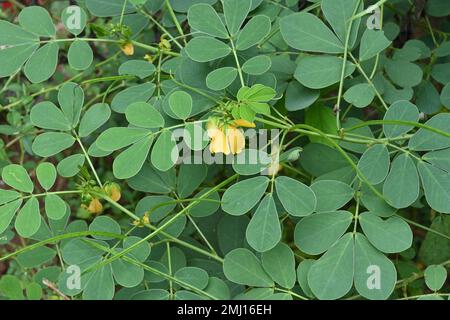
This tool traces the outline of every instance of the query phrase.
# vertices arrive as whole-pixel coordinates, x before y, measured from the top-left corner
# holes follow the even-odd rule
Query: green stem
[[[345,76],[347,59],[348,53],[348,49],[350,37],[352,31],[353,19],[346,23],[346,35],[344,48],[344,52],[341,71],[340,81],[339,85],[337,101],[336,106],[336,122],[338,130],[341,128],[340,115],[340,108],[343,91],[344,81]],[[353,11],[353,16],[356,13],[360,5],[360,0],[358,0],[355,7]],[[347,25],[348,22],[348,27]]]
[[[100,179],[92,162],[81,140],[78,136],[74,130],[73,133],[77,142],[81,148],[84,155],[91,169],[91,170],[95,177],[98,184],[102,189],[103,187],[103,185]]]
[[[245,86],[245,82],[243,76],[242,70],[240,64],[235,46],[233,39],[230,37],[229,39],[231,44],[232,50],[233,55],[235,60],[236,66],[240,80],[242,88],[243,87]]]

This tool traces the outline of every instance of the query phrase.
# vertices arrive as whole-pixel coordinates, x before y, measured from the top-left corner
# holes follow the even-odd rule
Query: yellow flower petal
[[[233,127],[230,126],[227,130],[226,134],[228,143],[230,147],[230,149],[233,154],[239,154],[245,147],[245,138],[243,133],[240,129]]]
[[[97,198],[93,198],[89,205],[87,209],[90,213],[97,214],[98,214],[102,213],[103,209],[103,207],[101,203]]]
[[[210,146],[210,152],[213,153],[223,153],[227,156],[230,152],[230,150],[225,133],[221,130],[217,128],[211,128],[207,130],[208,134],[208,135],[211,139]]]
[[[256,126],[256,124],[243,119],[238,119],[233,121],[234,125],[238,126],[238,127],[255,128]]]
[[[125,55],[130,56],[134,54],[134,47],[132,43],[130,42],[126,42],[128,43],[124,43],[121,47],[121,49]]]

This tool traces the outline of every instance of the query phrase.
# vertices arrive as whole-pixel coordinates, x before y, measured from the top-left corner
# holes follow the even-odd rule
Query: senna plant
[[[0,24],[0,147],[0,297],[6,299],[296,299],[448,299],[447,269],[450,265],[450,77],[450,2],[441,0],[414,1],[400,0],[82,0],[78,1],[43,1],[40,6],[30,6],[24,1],[3,2]]]

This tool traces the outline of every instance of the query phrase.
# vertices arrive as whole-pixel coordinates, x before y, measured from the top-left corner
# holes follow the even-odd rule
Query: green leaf
[[[263,253],[261,257],[262,264],[264,269],[276,283],[285,288],[290,289],[294,287],[296,280],[295,260],[293,251],[291,250],[289,246],[283,243],[281,243],[269,251]]]
[[[258,202],[261,199],[265,192],[269,183],[269,179],[264,176],[260,176],[241,181],[233,185],[227,189],[223,195],[222,200],[222,209],[229,214],[234,215],[242,215],[246,213],[252,209]],[[247,192],[252,189],[251,193]]]
[[[384,144],[378,144],[368,148],[364,153],[360,159],[358,163],[358,168],[366,178],[372,185],[376,185],[381,183],[387,177],[390,165],[390,157],[389,152],[387,148]]]
[[[0,205],[10,202],[19,198],[20,197],[20,193],[14,190],[8,190],[0,189]]]
[[[263,198],[249,224],[246,231],[246,238],[250,246],[258,252],[265,252],[271,249],[277,245],[281,239],[281,227],[278,218],[278,213],[273,196],[270,194]]]
[[[428,265],[433,264],[438,264],[450,259],[450,239],[442,237],[442,234],[450,236],[450,215],[437,215],[432,221],[430,229],[440,233],[427,232],[424,240],[420,248],[419,255],[419,259]],[[442,248],[442,250],[435,250],[435,248]]]
[[[45,81],[49,79],[54,73],[56,69],[58,58],[59,47],[57,43],[51,43],[46,44],[37,50],[30,58],[25,65],[24,72],[27,78],[33,83],[40,83]]]
[[[237,97],[239,101],[260,102],[267,102],[273,99],[276,94],[275,90],[270,87],[260,84],[256,84],[251,87],[241,87],[237,93]]]
[[[0,52],[0,77],[4,77],[9,76],[17,72],[39,46],[39,37],[22,29],[16,25],[4,20],[0,20],[0,46],[6,46]]]
[[[361,144],[345,141],[340,141],[339,144],[342,148],[352,151],[356,153],[363,153],[367,150],[367,145]],[[352,134],[361,136],[366,137],[369,139],[373,139],[374,137],[372,130],[367,126],[363,126],[363,127],[352,130]],[[357,118],[349,117],[342,123],[342,127],[344,130],[363,123],[363,121]],[[347,165],[349,165],[348,163],[347,161]]]
[[[151,249],[148,243],[149,242],[143,242],[135,247],[131,252],[127,254],[127,255],[131,256],[141,262],[144,262],[148,257],[150,255]],[[123,242],[123,248],[126,249],[134,245],[138,242],[142,240],[143,239],[135,236],[130,236],[126,238],[125,238]]]
[[[306,216],[310,214],[315,210],[316,204],[316,197],[312,189],[300,182],[292,178],[283,176],[276,177],[275,183],[277,195],[283,206],[289,214],[297,217]]]
[[[316,56],[307,56],[301,59],[300,60],[296,70],[294,76],[300,83],[309,88],[314,89],[321,89],[332,85],[340,81],[342,67],[343,65],[343,59],[339,57],[324,55],[320,56],[314,55]],[[352,74],[355,69],[355,65],[348,61],[347,60],[344,76],[346,77]]]
[[[141,128],[125,127],[112,127],[103,132],[97,139],[96,143],[98,147],[102,150],[107,151],[113,151],[121,149],[135,143],[148,136],[152,134],[148,129]]]
[[[151,222],[158,222],[164,218],[170,213],[172,212],[176,205],[173,198],[165,196],[148,196],[141,199],[138,203],[136,207],[136,214],[139,216],[143,216],[146,212],[151,212],[150,216],[149,218]],[[173,204],[169,204],[163,205],[163,204],[168,202]]]
[[[106,265],[92,272],[92,276],[91,274],[86,275],[86,277],[89,277],[86,283],[82,296],[84,300],[111,300],[114,295],[114,289],[115,289],[111,266],[110,265]]]
[[[98,103],[91,106],[84,114],[80,122],[80,125],[78,131],[79,136],[83,138],[88,136],[107,122],[111,115],[111,111],[108,104],[104,103]]]
[[[169,193],[174,190],[175,186],[175,178],[174,171],[172,170],[165,172],[161,172],[157,170],[152,166],[148,163],[144,163],[144,165],[140,172],[135,177],[131,178],[128,182],[131,188],[138,191],[156,193],[160,194],[164,194]]]
[[[384,120],[395,120],[415,122],[419,121],[419,111],[417,107],[413,104],[408,101],[402,100],[396,102],[390,106],[386,113],[385,112]],[[382,126],[385,134],[388,138],[394,138],[402,135],[408,132],[414,128],[412,126],[398,125],[391,125],[386,124]]]
[[[208,274],[207,272],[202,269],[195,267],[186,267],[179,269],[174,275],[175,278],[201,290],[205,288],[208,284],[209,279]],[[191,289],[188,287],[186,287],[186,289]]]
[[[39,182],[43,189],[47,191],[52,188],[56,180],[57,173],[56,172],[55,166],[51,163],[47,162],[42,162],[37,166],[36,171],[36,175]]]
[[[319,18],[312,14],[303,12],[299,12],[283,17],[280,21],[280,28],[283,38],[289,46],[302,51],[326,53],[342,53],[344,49],[342,44],[339,40],[333,33]]]
[[[426,200],[430,207],[438,212],[446,213],[450,213],[450,173],[447,172],[427,163],[423,162],[418,162],[418,169],[421,179],[425,193]]]
[[[151,155],[151,162],[156,169],[163,172],[167,171],[174,166],[178,158],[178,148],[175,140],[171,131],[167,130],[163,130],[159,136],[152,150]]]
[[[445,267],[441,265],[431,265],[426,268],[426,269],[424,273],[425,282],[428,288],[429,288],[434,291],[436,291],[440,290],[443,286],[447,278],[447,271]]]
[[[394,264],[384,255],[375,249],[369,242],[365,236],[359,233],[356,233],[355,238],[355,268],[354,281],[355,287],[359,294],[366,298],[374,300],[385,300],[391,295],[395,287],[397,279],[397,273]]]
[[[449,148],[441,150],[428,152],[422,156],[422,159],[430,163],[434,166],[443,170],[450,172],[450,150]]]
[[[153,142],[153,137],[150,136],[139,141],[135,143],[124,151],[114,159],[113,166],[113,172],[115,177],[119,179],[127,179],[132,177],[136,175],[141,169],[143,165],[146,160],[152,144]]]
[[[34,186],[25,168],[17,164],[11,164],[4,167],[2,171],[2,179],[4,183],[13,188],[19,191],[28,193],[32,193],[34,189]]]
[[[324,106],[317,105],[310,108],[306,110],[305,119],[305,123],[320,130],[325,133],[332,134],[336,134],[338,130],[336,122],[335,116],[332,109]],[[316,143],[320,143],[328,145],[333,145],[322,137],[310,136],[309,138],[311,142]]]
[[[76,83],[71,82],[67,82],[61,86],[58,92],[58,101],[61,109],[66,117],[75,127],[78,123],[80,118],[81,112],[84,102],[84,92],[80,85]]]
[[[362,36],[361,41],[359,53],[359,60],[362,61],[368,60],[374,57],[381,52],[387,48],[392,43],[385,36],[383,30],[374,30],[366,29]]]
[[[75,176],[80,170],[80,168],[84,165],[85,161],[85,156],[82,154],[74,154],[65,158],[59,162],[57,166],[57,170],[59,175],[66,178]]]
[[[353,197],[354,191],[350,186],[344,183],[339,181],[327,180],[320,180],[312,184],[311,187],[316,196],[317,200],[316,212],[320,212],[333,211],[342,207]]]
[[[37,35],[47,37],[51,37],[55,36],[56,30],[51,18],[48,12],[43,7],[39,6],[29,6],[22,9],[18,17],[19,23],[24,29]]]
[[[449,83],[442,89],[441,93],[440,98],[441,103],[448,109],[450,109],[450,83]]]
[[[344,93],[344,97],[345,101],[354,105],[359,108],[363,108],[371,104],[375,96],[375,92],[369,84],[361,83],[355,85],[351,87]]]
[[[144,279],[144,271],[142,267],[138,266],[127,261],[121,259],[117,259],[111,263],[112,271],[116,283],[126,288],[132,288],[138,286]]]
[[[39,103],[32,108],[30,114],[30,119],[33,124],[38,127],[45,129],[55,130],[68,131],[71,129],[71,123],[66,117],[62,111],[58,108],[52,102],[48,101],[44,101]]]
[[[243,64],[242,69],[245,73],[252,75],[259,75],[263,74],[270,69],[272,62],[271,64],[271,59],[267,56],[263,55],[259,55],[252,58],[248,60]]]
[[[25,299],[21,282],[16,276],[10,275],[5,275],[1,277],[0,282],[0,292],[7,298],[8,298],[12,300],[23,300]]]
[[[129,60],[120,65],[120,66],[118,71],[119,75],[132,75],[137,77],[141,79],[148,77],[153,74],[156,70],[155,66],[151,63],[147,61],[143,60]]]
[[[430,16],[437,17],[444,17],[450,14],[450,9],[447,2],[438,0],[428,0],[426,4],[426,11]]]
[[[128,106],[125,112],[126,117],[128,122],[133,125],[138,127],[147,128],[158,128],[164,126],[164,120],[160,113],[155,108],[155,107],[148,103],[144,102],[134,102]]]
[[[258,174],[268,169],[268,167],[272,161],[272,157],[265,152],[261,150],[250,149],[246,149],[234,157],[232,167],[235,172],[245,176],[253,175]]]
[[[223,42],[218,40],[211,37],[203,36],[198,36],[189,41],[185,49],[188,56],[193,60],[199,62],[206,62],[215,60],[230,55],[231,49],[228,45]]]
[[[439,64],[435,64],[432,68],[431,75],[433,79],[442,84],[445,85],[450,82],[450,73],[448,72],[450,64],[450,63],[443,63]]]
[[[209,89],[217,91],[222,90],[226,88],[231,85],[236,78],[238,74],[237,69],[233,67],[224,67],[215,70],[209,73],[206,78],[206,84]]]
[[[390,172],[385,181],[383,187],[383,194],[389,204],[396,208],[406,208],[416,201],[419,196],[419,178],[415,164],[410,156],[402,153],[402,154],[396,157],[392,163]]]
[[[295,81],[290,82],[287,88],[285,95],[285,106],[288,111],[295,111],[302,110],[310,106],[319,98],[320,92],[316,90],[312,90],[304,86],[297,81],[293,80]]]
[[[19,199],[0,206],[0,234],[2,234],[8,227],[15,214],[21,205],[23,200]]]
[[[207,175],[208,169],[207,165],[201,164],[181,164],[179,170],[177,184],[177,191],[180,197],[184,198],[192,194],[200,185],[205,179]]]
[[[220,197],[217,191],[214,191],[204,199],[211,200],[209,201],[203,201],[193,207],[190,211],[191,216],[200,218],[209,216],[215,213],[219,209],[220,205]],[[205,188],[201,190],[201,191],[194,195],[194,198],[198,198],[207,192],[211,190],[210,188]],[[210,201],[215,201],[211,203]]]
[[[67,205],[61,197],[57,195],[53,194],[50,194],[45,197],[45,211],[48,217],[53,220],[58,220],[62,219],[65,215],[67,207]]]
[[[298,282],[301,288],[305,294],[309,297],[314,298],[314,294],[312,292],[310,287],[309,286],[307,278],[309,271],[312,265],[314,264],[315,260],[310,259],[306,259],[301,261],[297,268],[297,276]]]
[[[317,255],[322,253],[329,249],[337,240],[341,238],[352,222],[353,216],[349,211],[332,211],[310,215],[300,220],[296,225],[294,233],[295,245],[304,252],[311,255]]]
[[[121,229],[119,224],[113,219],[107,216],[100,216],[95,218],[92,222],[89,227],[89,231],[95,231],[108,233],[120,235],[121,233]],[[108,236],[103,236],[95,235],[93,237],[99,240],[111,240],[115,238]]]
[[[230,290],[228,286],[225,281],[219,278],[214,277],[210,277],[208,283],[207,287],[203,290],[206,292],[216,297],[221,300],[230,300]]]
[[[86,0],[86,6],[93,16],[100,17],[105,17],[118,16],[118,15],[131,13],[135,11],[134,5],[130,2],[126,0],[117,0],[113,1],[107,0]]]
[[[388,253],[394,253],[401,252],[411,247],[413,236],[411,229],[405,221],[396,216],[383,220],[377,216],[369,212],[364,212],[359,217],[359,222],[365,234],[374,247],[383,252]]]
[[[215,10],[211,5],[207,4],[196,4],[189,8],[187,17],[190,26],[194,29],[207,34],[211,36],[226,39],[228,38],[228,33],[221,19]]]
[[[31,197],[25,204],[19,212],[16,218],[15,225],[16,230],[21,237],[28,238],[32,236],[38,231],[41,224],[41,217],[39,209],[39,202],[35,197]]]
[[[61,14],[61,20],[66,28],[69,32],[76,36],[83,32],[87,22],[87,17],[86,13],[83,8],[75,5],[72,5],[65,8]]]
[[[50,132],[46,132],[36,137],[32,145],[32,149],[34,153],[42,157],[47,157],[52,156],[72,146],[75,142],[75,138],[71,135],[64,133]]]
[[[444,136],[433,132],[426,129],[421,128],[412,136],[408,144],[409,148],[416,151],[425,151],[442,149],[450,147],[450,138]],[[435,128],[450,134],[450,128],[448,124],[450,120],[450,114],[446,113],[441,113],[434,116],[429,120],[425,124],[426,126]]]
[[[79,40],[75,40],[71,45],[68,51],[67,57],[70,67],[76,70],[84,70],[88,68],[92,64],[93,60],[93,53],[91,48],[86,41]]]
[[[271,23],[270,18],[264,15],[257,15],[252,18],[244,27],[239,33],[237,39],[236,45],[236,49],[241,51],[246,50],[260,43],[270,33],[271,27]]]
[[[349,21],[353,18],[354,12],[357,13],[361,10],[354,10],[358,8],[356,7],[362,8],[362,4],[357,0],[323,0],[321,4],[321,8],[324,15],[327,20],[330,24],[336,34],[344,45],[347,37],[347,33],[351,33],[350,34],[348,42],[349,48],[353,47],[356,41],[358,35],[358,31],[361,19],[353,19],[352,26],[351,30],[348,30],[349,26]]]
[[[234,249],[244,247],[244,243],[246,243],[245,236],[245,231],[247,226],[249,222],[249,218],[245,215],[241,216],[222,215],[222,216],[217,226],[217,232],[218,244],[221,252],[225,255]]]
[[[51,261],[56,255],[56,250],[50,248],[45,246],[36,248],[31,251],[24,252],[18,255],[16,259],[22,267],[27,268],[35,268],[43,264]]]
[[[406,88],[414,87],[418,85],[422,81],[423,73],[422,69],[417,65],[407,61],[399,60],[387,60],[385,65],[385,69],[389,77],[393,82],[401,87]]]
[[[147,102],[152,96],[155,89],[155,85],[151,82],[141,84],[132,86],[122,91],[115,95],[111,103],[111,108],[116,112],[121,113],[125,113],[129,105],[135,102]]]
[[[151,289],[142,291],[139,292],[134,294],[130,299],[131,300],[169,300],[170,294],[168,291],[161,289]]]
[[[223,266],[223,271],[227,279],[235,283],[244,285],[260,287],[269,287],[273,286],[273,282],[269,276],[263,269],[259,260],[249,249],[239,248],[230,252],[225,256]]]
[[[223,0],[223,10],[227,27],[231,35],[235,35],[240,29],[242,25],[250,10],[252,2],[251,0]]]
[[[183,91],[175,91],[170,95],[169,100],[169,105],[174,114],[180,119],[184,120],[188,118],[192,111],[192,105],[193,103],[192,98],[190,94]]]
[[[433,84],[429,82],[424,82],[417,88],[417,97],[415,102],[420,111],[428,114],[432,114],[436,113],[440,110],[441,106],[441,102],[442,92],[440,97],[438,92]]]
[[[354,262],[354,241],[351,233],[347,233],[317,261],[312,265],[308,274],[308,282],[311,289],[315,296],[322,300],[332,300],[340,298],[349,292],[352,286],[354,272],[353,268]]]

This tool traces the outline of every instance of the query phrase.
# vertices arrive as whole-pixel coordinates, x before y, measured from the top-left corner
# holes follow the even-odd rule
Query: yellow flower
[[[224,132],[219,128],[214,125],[208,125],[207,132],[208,135],[211,140],[210,145],[210,152],[213,153],[223,153],[227,155],[230,154],[230,150],[228,145],[226,136]]]
[[[153,56],[152,56],[149,54],[145,54],[144,59],[151,63],[153,63],[154,59]]]
[[[256,124],[243,119],[238,119],[233,121],[233,124],[238,127],[255,128],[256,126]]]
[[[143,217],[140,219],[133,221],[133,223],[132,224],[137,227],[144,227],[146,225],[150,224],[150,222],[148,213],[145,213]]]
[[[127,42],[123,44],[122,43],[121,49],[125,55],[130,56],[134,54],[134,47],[132,43],[131,42]]]
[[[106,185],[105,185],[104,189],[106,193],[112,200],[116,202],[120,200],[121,196],[121,191],[120,186],[116,183],[110,183]]]
[[[226,131],[227,140],[230,147],[231,153],[236,154],[240,154],[238,153],[242,152],[245,147],[245,138],[243,132],[239,129],[235,127],[229,126]]]
[[[237,154],[241,152],[245,147],[245,138],[243,132],[239,129],[233,126],[228,125],[218,126],[216,121],[209,121],[207,128],[207,133],[211,140],[210,145],[210,153],[222,153],[226,155],[233,154]]]
[[[97,198],[93,198],[90,203],[88,207],[87,206],[87,210],[91,213],[95,214],[99,214],[103,212],[103,207],[101,203]]]

